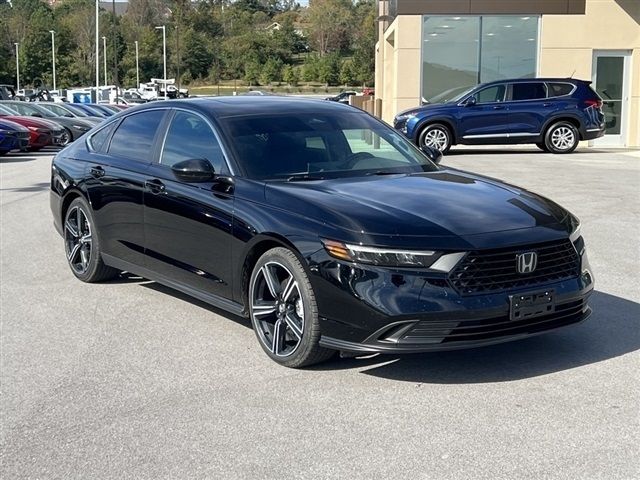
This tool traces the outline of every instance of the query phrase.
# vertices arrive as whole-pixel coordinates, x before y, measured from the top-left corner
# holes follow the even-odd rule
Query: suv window
[[[527,82],[525,83],[516,83],[512,84],[512,90],[511,99],[514,101],[542,99],[547,97],[546,92],[545,84],[541,82]]]
[[[167,166],[171,166],[183,160],[196,159],[206,159],[212,164],[216,172],[221,172],[224,164],[224,158],[219,144],[210,126],[202,117],[188,112],[178,111],[173,118],[166,137],[160,163]]]
[[[556,97],[570,94],[574,90],[574,85],[567,83],[548,83],[549,97]]]
[[[153,148],[153,141],[157,130],[163,118],[164,110],[152,110],[131,115],[124,118],[112,137],[109,153],[133,159],[142,162],[150,162]]]
[[[496,85],[485,88],[479,91],[474,95],[478,104],[487,103],[502,102],[504,99],[505,85]]]

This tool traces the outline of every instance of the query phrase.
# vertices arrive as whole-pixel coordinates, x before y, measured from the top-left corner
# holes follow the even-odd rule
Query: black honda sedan
[[[472,347],[519,339],[583,321],[591,312],[586,302],[594,283],[577,218],[551,200],[497,180],[437,165],[431,150],[421,151],[393,129],[358,109],[335,103],[273,96],[257,98],[234,97],[157,102],[125,110],[91,131],[85,140],[67,147],[56,156],[52,164],[51,203],[55,226],[64,239],[66,256],[73,275],[86,282],[104,281],[126,271],[165,284],[232,313],[249,317],[263,350],[277,363],[296,368],[325,360],[335,352],[417,352]]]

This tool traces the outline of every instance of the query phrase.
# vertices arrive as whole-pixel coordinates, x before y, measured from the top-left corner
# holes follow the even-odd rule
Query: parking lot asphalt
[[[66,264],[61,240],[54,230],[49,209],[49,153],[11,155],[0,158],[0,296],[1,478],[169,478],[452,479],[640,479],[640,245],[640,153],[581,149],[572,155],[556,156],[525,147],[506,149],[456,149],[442,163],[494,176],[549,196],[579,216],[596,280],[592,317],[581,325],[528,340],[467,351],[336,360],[303,371],[279,367],[264,355],[248,323],[144,279],[127,277],[105,284],[84,284],[75,279]]]

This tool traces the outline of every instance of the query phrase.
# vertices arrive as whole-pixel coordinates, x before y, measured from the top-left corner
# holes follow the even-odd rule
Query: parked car
[[[25,150],[28,146],[30,133],[28,129],[17,123],[9,120],[3,119],[0,116],[0,155],[5,155],[13,150]]]
[[[111,112],[105,113],[104,111],[94,108],[95,104],[78,103],[74,103],[66,106],[85,112],[88,115],[96,118],[100,118],[103,120],[111,116]]]
[[[357,92],[353,91],[344,91],[334,96],[330,96],[325,98],[325,100],[331,101],[348,104],[349,102],[349,98],[352,96],[357,95]]]
[[[587,302],[594,284],[577,218],[550,200],[494,179],[439,166],[396,131],[361,110],[336,103],[274,96],[258,98],[239,96],[150,103],[121,113],[99,126],[87,139],[66,148],[52,160],[51,205],[55,227],[64,239],[65,257],[73,274],[85,283],[105,280],[125,271],[162,283],[230,312],[250,318],[260,344],[268,356],[284,366],[299,367],[319,362],[339,351],[398,353],[464,348],[520,339],[584,321],[591,314]]]
[[[605,127],[602,100],[590,86],[591,82],[568,78],[541,78],[537,79],[520,79],[497,81],[473,87],[450,99],[443,99],[442,103],[433,103],[401,112],[394,118],[394,127],[417,145],[426,145],[447,152],[452,145],[461,144],[474,145],[503,144],[535,144],[544,151],[555,153],[570,153],[576,148],[580,140],[592,140],[605,134]]]
[[[139,103],[146,103],[148,100],[142,97],[138,92],[134,91],[125,91],[123,94],[123,99],[128,103],[138,104]]]
[[[60,117],[77,118],[94,126],[102,122],[104,118],[92,117],[89,116],[81,110],[75,110],[71,104],[61,104],[49,102],[38,102],[37,106],[45,109]]]
[[[105,117],[109,117],[114,115],[115,113],[113,110],[106,105],[93,103],[86,106],[88,107],[95,111],[101,112]]]
[[[14,114],[14,112],[0,104],[0,119],[14,122],[28,129],[29,131],[29,138],[27,150],[32,151],[38,151],[47,146],[59,143],[63,133],[63,129],[59,126],[55,126],[53,123],[41,118],[20,116]]]
[[[43,102],[31,102],[29,103],[17,101],[2,101],[1,104],[10,108],[20,115],[29,116],[41,117],[56,123],[61,126],[64,130],[61,140],[58,144],[61,146],[65,146],[70,143],[79,138],[91,129],[94,125],[93,123],[76,118],[58,115],[49,110],[40,106]]]

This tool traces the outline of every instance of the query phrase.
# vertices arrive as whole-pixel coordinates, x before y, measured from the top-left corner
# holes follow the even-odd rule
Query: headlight
[[[4,130],[0,129],[0,134],[3,135],[13,135],[14,132],[9,130]]]
[[[435,271],[448,272],[456,265],[465,254],[464,252],[446,253],[435,251],[400,250],[349,244],[330,240],[321,240],[329,255],[342,260],[378,266],[397,267],[407,267],[428,268]]]
[[[569,214],[569,219],[571,231],[570,236],[570,240],[573,242],[578,239],[581,235],[581,227],[580,220],[575,216],[573,214]]]

